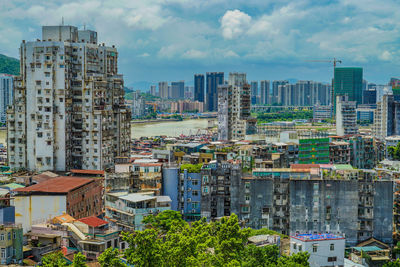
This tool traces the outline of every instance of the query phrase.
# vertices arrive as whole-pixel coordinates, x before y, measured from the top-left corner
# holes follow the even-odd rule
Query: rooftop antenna
[[[64,17],[62,15],[62,24],[60,25],[64,26]]]

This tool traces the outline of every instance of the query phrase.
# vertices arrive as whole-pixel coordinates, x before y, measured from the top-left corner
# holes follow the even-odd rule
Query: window
[[[298,245],[298,251],[301,252],[302,250],[302,245]]]
[[[330,251],[334,251],[334,244],[330,244]]]
[[[297,249],[297,244],[295,243],[293,243],[293,248],[294,250]]]
[[[41,81],[39,80],[37,80],[36,83],[36,85],[41,85]]]
[[[246,201],[250,201],[250,195],[245,195],[245,199]]]
[[[8,232],[8,240],[11,240],[11,232]]]
[[[245,189],[250,189],[250,182],[246,182],[245,185]]]
[[[198,180],[192,180],[192,185],[197,186],[198,184]]]
[[[42,132],[37,132],[37,137],[39,137],[39,138],[43,136]]]
[[[248,206],[242,206],[242,212],[244,213],[248,213],[250,211],[250,207]]]
[[[50,72],[45,72],[45,77],[50,77]]]
[[[60,97],[59,102],[63,102],[63,98],[61,98]]]
[[[199,195],[199,191],[195,190],[193,190],[192,193],[193,196],[198,196]]]
[[[203,183],[208,183],[208,177],[209,176],[205,175],[203,177]]]
[[[1,248],[1,258],[6,258],[6,252],[5,248]]]
[[[208,186],[204,186],[203,189],[203,193],[207,194],[208,192]]]
[[[328,257],[328,262],[333,262],[337,261],[337,257]]]
[[[312,249],[313,247],[313,253],[316,253],[318,250],[318,245],[317,244],[313,244]]]
[[[5,237],[5,235],[3,234],[0,235],[0,240],[3,241]]]

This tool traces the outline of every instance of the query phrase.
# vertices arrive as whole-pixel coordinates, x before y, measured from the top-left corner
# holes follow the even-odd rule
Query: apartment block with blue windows
[[[200,207],[201,199],[201,173],[189,173],[187,169],[180,171],[179,190],[179,209],[182,213],[183,217],[186,221],[193,221],[197,220],[201,218],[201,211]]]

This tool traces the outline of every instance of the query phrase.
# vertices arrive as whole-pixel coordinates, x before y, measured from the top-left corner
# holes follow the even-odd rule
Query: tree
[[[42,257],[41,261],[43,266],[48,267],[62,267],[67,266],[67,264],[62,253],[63,252],[56,252],[52,253],[43,257]]]
[[[396,146],[392,146],[388,147],[388,152],[391,157],[395,160],[400,160],[400,141]]]
[[[85,256],[80,252],[78,252],[78,253],[74,255],[72,266],[75,267],[85,267],[87,266],[85,262],[86,262],[86,256]]]
[[[115,249],[111,247],[107,249],[99,256],[98,260],[101,266],[104,267],[126,267],[127,265],[121,261],[119,257],[119,253],[118,249]]]
[[[179,212],[171,210],[167,210],[155,215],[150,215],[145,217],[142,221],[142,223],[147,225],[145,226],[148,228],[155,228],[160,230],[164,232],[168,232],[170,230],[173,225],[178,227],[182,227],[184,226],[186,222],[182,219],[182,216]]]
[[[396,260],[392,262],[388,262],[384,265],[382,266],[385,267],[400,267],[400,260],[398,259],[396,259]]]

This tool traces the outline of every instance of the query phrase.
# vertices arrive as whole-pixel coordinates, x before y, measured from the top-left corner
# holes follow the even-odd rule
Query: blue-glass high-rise
[[[194,77],[194,99],[195,101],[204,102],[204,75],[202,74],[195,74]]]
[[[224,73],[222,72],[207,72],[206,75],[206,109],[209,111],[217,111],[218,103],[218,96],[217,92],[218,86],[224,83]]]

